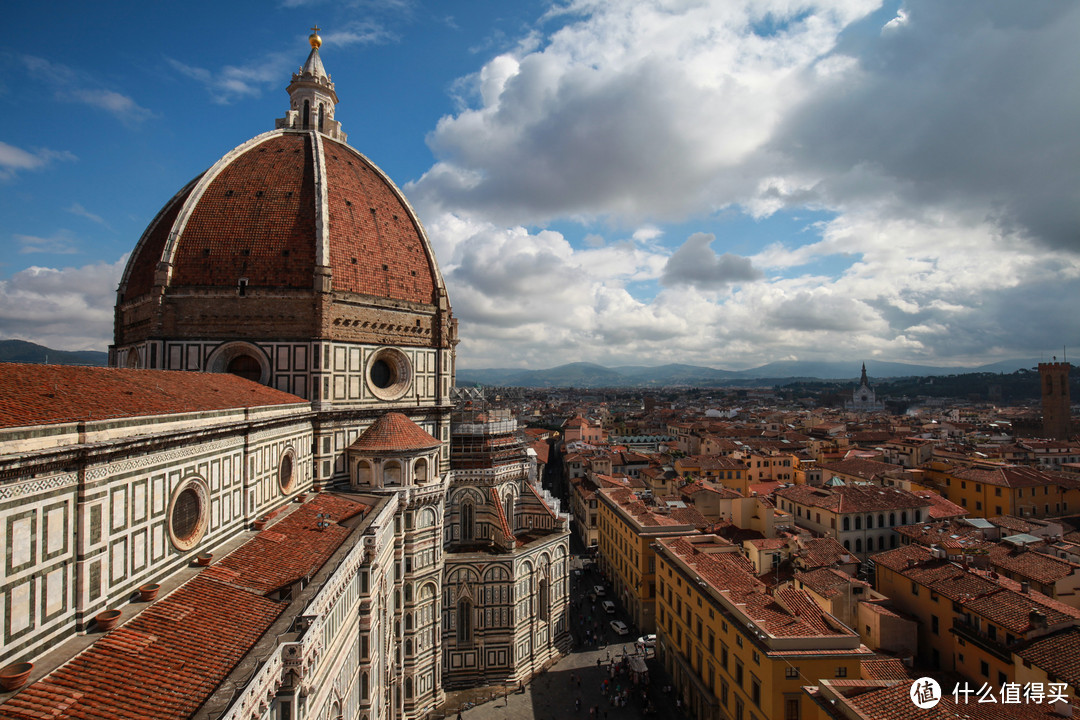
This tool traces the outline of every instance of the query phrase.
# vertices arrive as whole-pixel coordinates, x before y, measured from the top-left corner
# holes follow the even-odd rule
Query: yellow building
[[[1013,659],[1013,651],[1042,636],[1071,627],[1080,627],[1080,611],[1023,586],[1018,591],[1010,581],[1002,581],[988,572],[977,571],[948,560],[942,550],[914,544],[875,555],[875,589],[890,598],[897,609],[916,618],[919,624],[918,654],[922,662],[933,668],[957,672],[975,684],[988,683],[1000,687],[1003,683],[1016,681],[1017,671]]]
[[[750,481],[748,470],[743,461],[732,457],[695,455],[676,459],[673,467],[680,477],[691,477],[713,481],[740,492],[745,495],[749,494],[747,486]]]
[[[811,702],[801,689],[824,678],[860,678],[860,661],[871,654],[853,631],[819,608],[805,592],[788,587],[771,591],[753,576],[753,566],[725,541],[710,535],[660,540],[654,545],[657,561],[657,650],[690,717],[696,720],[801,720],[812,717]]]
[[[978,461],[967,458],[934,459],[925,466],[925,475],[921,482],[923,486],[938,492],[944,497],[964,508],[971,516],[988,518],[1003,515],[1014,515],[1020,517],[1051,517],[1080,512],[1080,483],[1072,478],[1023,465]]]
[[[696,534],[704,522],[699,513],[684,513],[668,507],[666,503],[648,505],[632,490],[619,488],[607,488],[597,491],[598,507],[598,539],[602,570],[612,584],[615,596],[620,601],[634,623],[644,633],[655,633],[655,557],[650,543],[660,538]]]

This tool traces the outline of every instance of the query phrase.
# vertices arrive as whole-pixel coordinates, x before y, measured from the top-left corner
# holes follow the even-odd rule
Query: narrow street
[[[621,607],[613,614],[605,613],[600,604],[604,597],[593,601],[587,596],[594,585],[605,585],[599,572],[582,568],[582,560],[575,557],[572,566],[570,619],[573,625],[574,650],[546,672],[538,676],[521,691],[513,689],[507,694],[489,692],[479,696],[487,701],[469,707],[466,693],[460,695],[460,704],[452,693],[445,710],[446,718],[456,718],[459,707],[462,720],[560,720],[571,718],[607,720],[653,718],[660,720],[679,720],[684,717],[676,706],[674,695],[665,692],[668,680],[649,648],[644,654],[635,644],[640,633],[632,626],[627,635],[619,635],[610,627],[611,620],[620,620],[629,625]],[[644,658],[649,673],[636,681],[629,671],[630,659],[635,656]],[[474,703],[478,694],[471,692]]]

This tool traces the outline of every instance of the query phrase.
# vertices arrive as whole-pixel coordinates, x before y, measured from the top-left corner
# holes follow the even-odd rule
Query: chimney
[[[1020,581],[1020,592],[1024,594],[1028,594],[1030,589],[1029,582],[1025,581]]]
[[[1032,608],[1029,614],[1029,622],[1032,628],[1047,628],[1047,619],[1045,614],[1036,608]]]

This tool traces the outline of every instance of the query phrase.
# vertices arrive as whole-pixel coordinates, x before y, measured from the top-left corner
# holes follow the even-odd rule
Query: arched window
[[[844,517],[843,520],[843,531],[849,531],[850,529],[850,518],[848,517]]]
[[[318,129],[321,133],[324,129],[325,108],[323,103],[319,103],[318,122]]]
[[[879,513],[878,518],[878,527],[884,527],[884,515]]]
[[[405,640],[405,655],[411,657],[413,654],[413,642],[411,638]]]
[[[511,531],[515,531],[514,518],[514,495],[511,493],[504,498],[504,510],[506,517],[507,524]]]
[[[383,470],[384,486],[393,486],[400,485],[402,477],[401,466],[398,461],[391,461],[384,464]]]
[[[542,577],[539,584],[539,616],[542,621],[548,621],[550,613],[550,589],[548,580]]]
[[[861,538],[856,538],[855,543],[855,552],[860,553],[861,553],[863,549],[862,546],[862,542]]]
[[[305,100],[303,106],[302,129],[307,130],[310,126],[310,104],[309,100]]]
[[[915,510],[915,521],[916,523],[921,522],[921,510]]]
[[[895,526],[896,523],[895,518],[895,513],[891,512],[890,511],[889,518],[889,526]]]
[[[893,548],[897,547],[897,537],[895,534],[890,536],[890,546]]]
[[[360,687],[361,699],[366,701],[369,697],[369,681],[367,672],[362,672],[360,680]]]
[[[460,540],[472,540],[474,531],[474,510],[471,503],[466,502],[461,505],[460,512]]]
[[[855,530],[861,530],[862,528],[862,520],[861,516],[857,516],[856,518],[855,516]]]
[[[867,529],[872,529],[873,527],[873,516],[871,515],[867,515],[866,520],[866,525]]]
[[[458,602],[457,609],[456,638],[459,643],[466,643],[471,641],[472,637],[472,606],[468,599],[463,599]]]
[[[357,464],[356,471],[357,485],[371,485],[372,479],[372,471],[370,463],[364,460],[360,460]]]
[[[260,382],[262,375],[262,369],[261,365],[257,359],[249,355],[238,355],[230,360],[225,368],[227,373],[236,375],[255,382]]]
[[[845,550],[850,551],[850,540],[844,540],[843,544],[845,549]]]
[[[413,627],[413,617],[412,613],[407,613],[405,617],[405,628],[407,632],[412,631]]]
[[[415,461],[413,468],[413,472],[414,484],[425,484],[428,480],[428,461],[424,458],[420,458]]]
[[[901,516],[901,525],[907,525],[907,515],[906,511],[902,511]]]

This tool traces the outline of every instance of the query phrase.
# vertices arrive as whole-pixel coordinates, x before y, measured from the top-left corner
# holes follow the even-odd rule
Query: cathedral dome
[[[240,145],[174,196],[148,227],[128,262],[121,287],[122,303],[156,291],[184,288],[258,288],[325,289],[424,304],[436,304],[442,281],[428,241],[416,215],[394,183],[367,158],[349,146],[313,130],[276,129]],[[330,288],[320,288],[319,283],[328,281]]]
[[[145,230],[131,255],[118,288],[115,328],[115,363],[141,367],[159,367],[159,352],[178,353],[178,343],[203,343],[166,362],[171,368],[226,370],[241,353],[249,358],[231,370],[263,382],[277,382],[268,360],[252,348],[270,342],[347,342],[377,346],[447,348],[456,343],[456,329],[443,280],[424,228],[402,192],[373,162],[349,145],[334,112],[339,97],[319,55],[321,39],[312,34],[310,54],[288,84],[289,108],[273,129],[237,146],[173,196]],[[307,361],[294,358],[286,366],[308,373]]]

